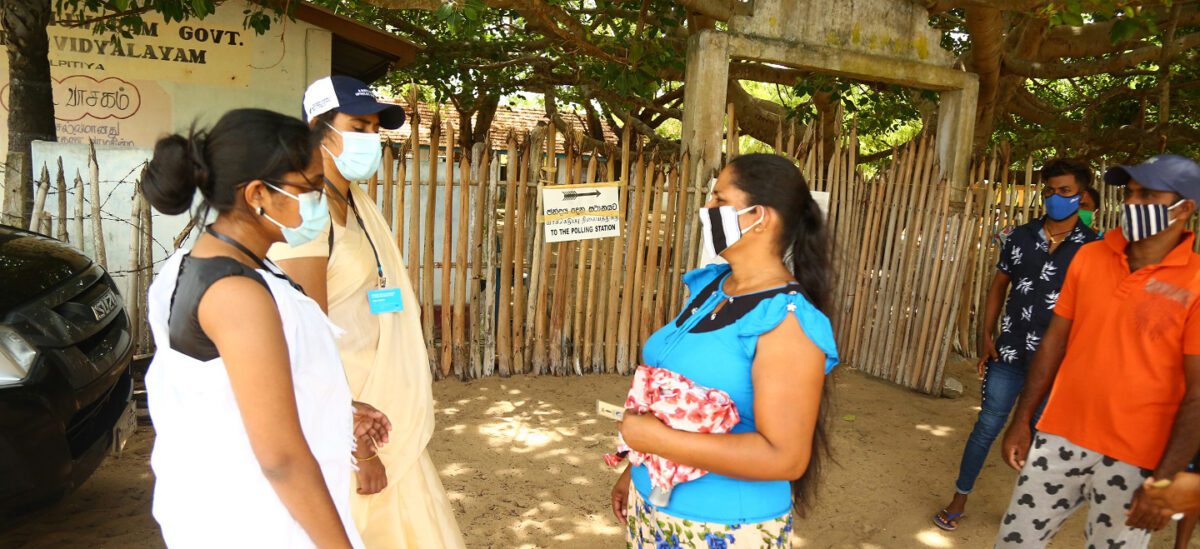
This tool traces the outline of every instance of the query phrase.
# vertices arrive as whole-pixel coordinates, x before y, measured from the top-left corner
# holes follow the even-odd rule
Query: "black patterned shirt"
[[[1000,334],[996,341],[996,347],[1001,361],[1012,364],[1027,364],[1037,349],[1052,317],[1068,267],[1076,252],[1085,244],[1099,239],[1097,234],[1081,222],[1077,222],[1073,229],[1051,254],[1049,243],[1043,231],[1043,219],[1038,219],[1018,227],[1006,238],[1002,247],[997,269],[1011,277],[1009,296],[1000,323]]]

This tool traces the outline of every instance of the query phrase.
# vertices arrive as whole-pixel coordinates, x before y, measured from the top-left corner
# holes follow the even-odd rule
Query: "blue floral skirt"
[[[731,525],[691,521],[673,516],[659,510],[643,500],[639,492],[631,486],[627,513],[628,519],[626,547],[632,549],[731,549],[758,548],[790,548],[793,520],[791,512],[765,522]]]

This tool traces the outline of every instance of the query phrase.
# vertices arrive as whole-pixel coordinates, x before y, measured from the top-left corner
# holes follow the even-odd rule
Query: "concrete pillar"
[[[696,175],[705,176],[721,164],[721,149],[727,97],[727,85],[729,70],[729,35],[713,30],[705,30],[689,37],[686,60],[684,108],[682,125],[681,144],[691,155],[691,159],[697,167]]]
[[[305,89],[310,84],[318,79],[330,76],[331,68],[332,33],[324,29],[311,28],[306,30],[305,35]]]
[[[965,202],[973,144],[976,108],[978,97],[978,80],[971,75],[962,89],[944,91],[940,93],[937,136],[937,149],[939,164],[951,188],[950,202],[959,210]]]

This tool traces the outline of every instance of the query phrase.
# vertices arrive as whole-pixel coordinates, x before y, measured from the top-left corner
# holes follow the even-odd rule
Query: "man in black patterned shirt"
[[[1069,264],[1080,247],[1100,237],[1078,218],[1079,204],[1085,192],[1090,188],[1093,173],[1087,165],[1059,158],[1049,162],[1040,170],[1047,215],[1015,228],[1004,241],[986,304],[978,370],[983,379],[981,411],[966,444],[952,501],[933,518],[937,526],[948,531],[955,530],[964,513],[966,502],[994,441],[1002,431],[1025,381],[1026,365],[1040,344],[1042,335],[1049,323]],[[994,338],[998,326],[1000,334]],[[1004,315],[1000,316],[1002,303]]]

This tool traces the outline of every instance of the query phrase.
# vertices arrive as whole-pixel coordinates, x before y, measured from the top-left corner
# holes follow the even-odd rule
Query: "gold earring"
[[[760,225],[761,226],[757,226],[754,230],[759,233],[763,232],[764,228]]]

